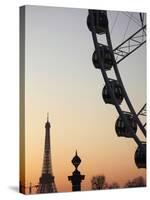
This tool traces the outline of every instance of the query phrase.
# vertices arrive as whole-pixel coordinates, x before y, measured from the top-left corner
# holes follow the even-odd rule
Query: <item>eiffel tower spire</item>
[[[50,131],[51,125],[49,121],[49,116],[47,112],[47,122],[45,124],[45,138],[44,155],[43,164],[41,177],[40,177],[39,181],[39,185],[37,191],[37,193],[46,193],[57,192],[57,191],[56,187],[52,170],[51,152],[50,137]]]

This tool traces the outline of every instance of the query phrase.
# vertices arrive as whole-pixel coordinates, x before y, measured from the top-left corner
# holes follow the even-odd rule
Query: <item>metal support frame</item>
[[[145,33],[146,25],[144,26],[137,31],[137,32],[132,35],[127,39],[119,45],[114,49],[113,50],[113,51],[115,55],[116,62],[117,64],[119,63],[123,60],[128,56],[131,54],[145,43],[146,43],[146,35]]]

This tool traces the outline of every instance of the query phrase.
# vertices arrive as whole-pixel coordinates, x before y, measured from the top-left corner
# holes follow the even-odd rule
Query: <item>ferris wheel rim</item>
[[[143,133],[146,138],[146,131],[136,113],[133,107],[126,91],[121,78],[119,70],[117,66],[117,65],[113,52],[112,44],[109,30],[109,26],[106,30],[106,34],[107,42],[111,51],[112,57],[113,55],[113,60],[114,62],[112,67],[113,67],[117,80],[121,84],[123,91],[125,100],[131,113],[132,113],[135,118],[137,123],[139,127]],[[115,106],[119,114],[123,119],[128,126],[129,126],[128,122],[124,115],[122,110],[115,99],[114,95],[109,83],[109,78],[108,80],[107,74],[102,64],[101,68],[101,72],[103,76],[106,86],[107,86],[112,98],[114,102],[114,106]],[[94,41],[95,50],[97,53],[97,55],[100,59],[100,53],[98,49],[98,42],[96,34],[96,31],[94,26],[94,22],[93,20],[92,28],[91,32],[92,32],[93,41]],[[133,138],[138,145],[141,146],[141,142],[137,136],[138,135],[133,135]],[[89,15],[91,15],[91,22],[93,15],[92,10],[89,10]],[[100,62],[99,64],[101,64]],[[131,131],[132,133],[132,130]]]

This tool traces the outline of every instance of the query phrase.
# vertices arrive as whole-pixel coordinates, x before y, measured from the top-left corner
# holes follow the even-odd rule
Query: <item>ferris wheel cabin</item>
[[[138,146],[138,147],[135,153],[135,158],[134,156],[136,165],[138,168],[146,168],[146,143],[143,142],[141,146]]]
[[[104,46],[99,46],[99,50],[101,58],[103,61],[103,63],[105,70],[109,70],[111,69],[113,64],[113,60],[109,49],[108,47],[103,45]],[[97,53],[95,50],[92,57],[93,65],[94,65],[96,69],[97,68],[101,69],[101,65],[100,67],[98,58]]]
[[[114,80],[110,80],[109,82],[113,93],[114,93],[114,95],[119,105],[122,103],[124,97],[123,94],[122,89],[118,81]],[[114,104],[113,100],[111,96],[107,86],[105,85],[102,92],[103,99],[106,104]]]
[[[130,127],[126,126],[126,125],[123,119],[119,116],[119,117],[116,122],[115,127],[115,131],[116,129],[117,136],[122,137],[132,138],[135,133],[136,135],[137,128],[137,124],[132,114],[128,113],[125,113],[124,111],[124,116],[125,116],[128,122],[129,126]]]
[[[107,13],[106,11],[92,10],[93,14],[93,19],[90,17],[92,16],[88,15],[87,20],[87,25],[90,31],[94,30],[91,28],[93,28],[92,25],[94,25],[96,33],[99,34],[104,34],[108,28],[108,24]],[[92,19],[93,21],[93,22],[92,24]]]

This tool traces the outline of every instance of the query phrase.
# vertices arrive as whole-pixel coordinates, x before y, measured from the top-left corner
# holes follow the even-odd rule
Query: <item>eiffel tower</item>
[[[49,121],[49,117],[47,113],[47,122],[45,124],[45,139],[44,154],[43,165],[41,177],[39,179],[39,184],[37,189],[37,193],[50,193],[57,192],[57,191],[54,179],[55,177],[53,176],[52,169],[51,153],[50,136],[50,131],[51,125]]]

